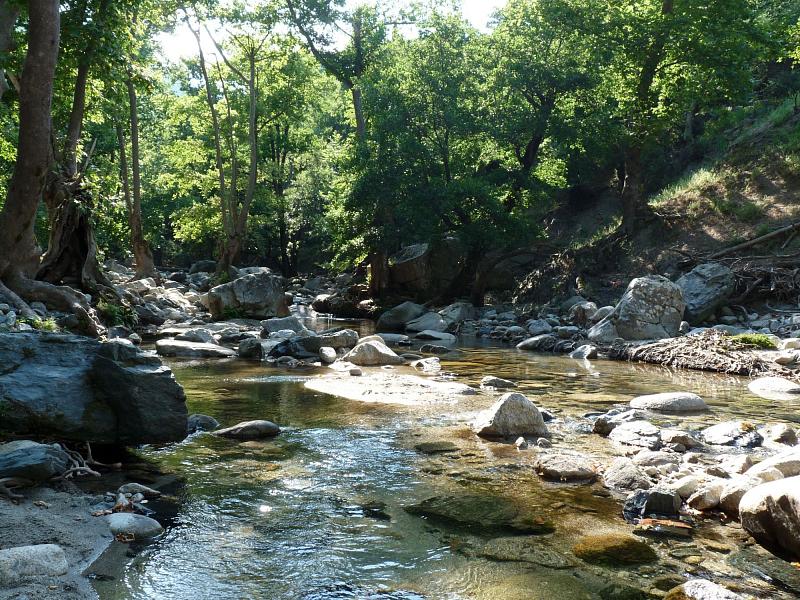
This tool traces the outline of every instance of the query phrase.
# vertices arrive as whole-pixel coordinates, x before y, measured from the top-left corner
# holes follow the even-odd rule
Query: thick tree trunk
[[[130,111],[131,150],[132,172],[133,177],[132,200],[128,214],[132,248],[134,253],[136,274],[137,278],[156,277],[157,273],[154,264],[153,257],[150,247],[143,234],[141,204],[141,186],[140,163],[138,119],[138,103],[133,79],[129,77],[127,83]],[[124,147],[121,145],[121,153]]]
[[[8,190],[6,201],[0,216],[0,277],[6,276],[10,270],[22,275],[30,275],[32,267],[37,264],[39,255],[34,236],[34,220],[45,184],[50,162],[51,108],[54,74],[58,54],[60,21],[58,0],[42,0],[29,3],[28,49],[20,84],[19,139],[17,158]]]
[[[85,331],[97,335],[103,331],[85,297],[70,288],[53,286],[30,278],[37,266],[40,253],[35,241],[34,224],[36,214],[46,183],[51,161],[51,109],[53,85],[60,40],[59,0],[33,0],[28,3],[29,24],[28,29],[28,48],[20,85],[19,142],[16,162],[3,209],[0,215],[0,295],[9,301],[27,317],[35,317],[27,303],[31,301],[41,301],[54,308],[73,311]]]

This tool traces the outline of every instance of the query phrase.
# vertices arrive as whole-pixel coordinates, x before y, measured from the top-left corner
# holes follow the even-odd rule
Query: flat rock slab
[[[228,358],[236,356],[236,352],[232,349],[214,344],[192,342],[173,339],[165,339],[156,341],[156,350],[159,355],[174,357],[209,358]]]
[[[655,394],[636,397],[630,403],[631,408],[667,413],[685,413],[706,411],[708,407],[703,399],[699,396],[695,394],[687,392],[668,392],[666,393]]]
[[[355,401],[413,406],[448,403],[453,405],[463,396],[478,394],[476,390],[464,384],[448,382],[442,382],[411,375],[378,372],[365,374],[360,377],[352,377],[348,374],[339,373],[305,381],[304,386],[310,390]]]

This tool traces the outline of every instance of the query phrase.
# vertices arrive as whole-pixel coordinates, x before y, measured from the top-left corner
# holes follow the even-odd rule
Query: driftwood
[[[619,360],[635,361],[672,367],[707,371],[753,377],[776,376],[798,381],[798,373],[763,358],[755,351],[721,331],[709,330],[697,335],[674,338],[637,346],[622,344],[615,345],[608,350],[608,357]]]

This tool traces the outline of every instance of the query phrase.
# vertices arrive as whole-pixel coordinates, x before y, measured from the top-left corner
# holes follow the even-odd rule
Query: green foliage
[[[759,334],[741,334],[730,337],[735,343],[744,348],[753,348],[767,350],[776,350],[778,347],[772,337],[765,334]]]
[[[105,301],[101,300],[97,306],[97,311],[102,320],[107,324],[111,326],[123,326],[131,328],[135,327],[138,323],[138,316],[134,309],[129,306]]]

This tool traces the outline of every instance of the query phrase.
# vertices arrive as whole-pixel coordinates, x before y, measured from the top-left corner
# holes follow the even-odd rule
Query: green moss
[[[769,350],[773,350],[777,349],[777,345],[770,335],[762,334],[740,334],[738,335],[732,336],[732,340],[743,348],[755,348]]]
[[[657,560],[657,554],[648,544],[629,535],[616,533],[603,534],[587,536],[580,540],[573,548],[573,553],[579,558],[588,563],[611,566],[623,566],[649,563]]]

